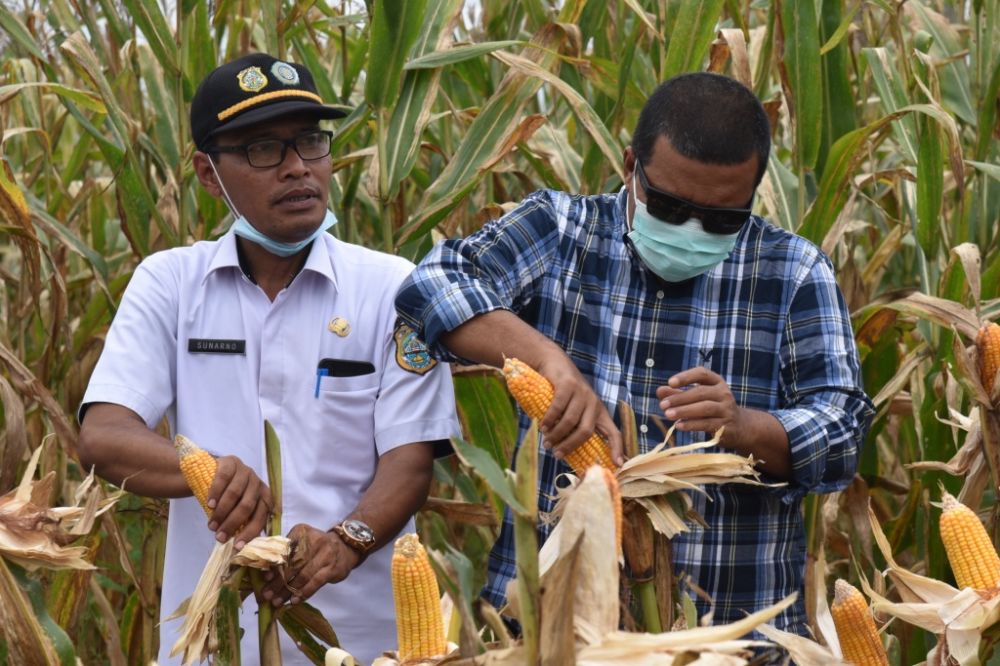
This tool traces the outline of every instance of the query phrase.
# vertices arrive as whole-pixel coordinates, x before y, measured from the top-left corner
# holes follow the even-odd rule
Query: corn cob
[[[179,458],[180,468],[192,492],[203,508],[208,516],[212,516],[212,511],[208,506],[208,492],[216,473],[217,463],[214,457],[199,447],[193,441],[179,434],[175,436],[174,442]]]
[[[395,541],[391,567],[391,575],[396,614],[397,634],[399,649],[399,660],[432,658],[443,654],[447,651],[438,584],[426,552],[415,532],[403,536]]]
[[[622,553],[623,517],[622,497],[617,479],[612,471],[606,467],[602,467],[603,476],[611,498],[614,510],[615,539],[617,546],[617,553],[620,558]]]
[[[874,619],[863,596],[854,586],[841,578],[835,582],[835,598],[830,608],[845,661],[858,666],[889,666],[886,652],[878,634]]]
[[[1000,325],[991,322],[982,326],[977,334],[976,345],[981,381],[988,395],[991,394],[997,371],[1000,367]]]
[[[549,381],[525,363],[515,358],[507,358],[504,363],[503,370],[509,390],[523,410],[532,418],[541,420],[549,408],[554,398],[554,389]],[[578,476],[582,477],[590,466],[596,464],[611,470],[617,469],[611,459],[608,445],[596,431],[586,441],[571,452],[565,458]]]
[[[983,525],[974,512],[945,491],[942,499],[943,511],[940,518],[940,532],[949,562],[959,588],[969,587],[980,590],[995,590],[1000,584],[1000,558]]]

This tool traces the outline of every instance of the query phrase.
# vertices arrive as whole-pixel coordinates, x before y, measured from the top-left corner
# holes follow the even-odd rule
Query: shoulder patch
[[[427,347],[412,328],[401,319],[397,319],[394,331],[394,337],[396,348],[396,362],[404,370],[422,375],[437,365],[437,361],[431,357]]]

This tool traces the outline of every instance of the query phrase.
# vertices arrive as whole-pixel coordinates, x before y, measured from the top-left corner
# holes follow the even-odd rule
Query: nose
[[[284,158],[278,166],[279,172],[282,177],[300,177],[306,174],[309,170],[308,162],[302,159],[295,148],[294,143],[290,142],[285,144],[284,149]]]

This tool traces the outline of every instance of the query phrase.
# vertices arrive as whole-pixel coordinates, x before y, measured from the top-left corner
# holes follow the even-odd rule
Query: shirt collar
[[[319,236],[312,244],[302,271],[311,271],[319,274],[326,278],[336,287],[337,281],[334,268],[337,245],[337,240],[328,234]],[[241,272],[234,230],[231,226],[224,235],[219,239],[216,252],[206,272],[205,279],[216,270],[226,268],[234,268]]]

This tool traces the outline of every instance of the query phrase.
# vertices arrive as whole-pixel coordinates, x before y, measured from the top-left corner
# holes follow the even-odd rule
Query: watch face
[[[344,531],[351,537],[363,543],[367,544],[374,541],[374,534],[372,529],[367,525],[359,520],[344,520],[343,527]]]

